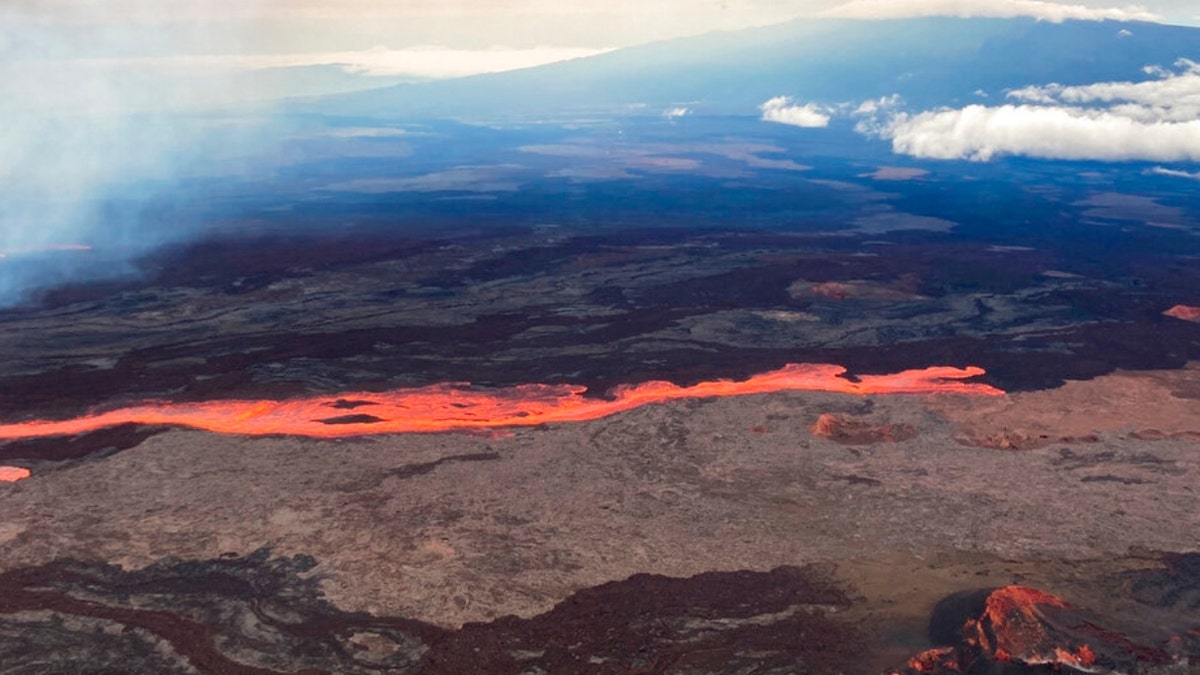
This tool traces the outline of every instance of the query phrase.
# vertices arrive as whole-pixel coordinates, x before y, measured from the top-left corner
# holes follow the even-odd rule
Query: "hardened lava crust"
[[[1200,421],[1199,324],[1162,312],[1187,301],[1178,277],[1133,287],[1061,272],[1041,253],[942,241],[900,242],[868,255],[846,241],[741,232],[634,231],[594,234],[532,229],[365,246],[311,244],[292,259],[266,241],[220,241],[146,260],[140,280],[51,291],[40,304],[6,311],[0,367],[0,425],[8,432],[28,423],[110,415],[118,424],[0,441],[0,466],[13,469],[0,494],[0,657],[17,668],[86,662],[135,672],[883,673],[929,664],[992,668],[996,651],[930,630],[934,611],[948,596],[1026,587],[1079,609],[1112,639],[1087,648],[1117,664],[1124,639],[1155,657],[1121,662],[1134,673],[1185,673],[1196,653],[1194,596]],[[445,425],[436,433],[375,433],[371,429],[401,419],[414,391],[457,395],[439,420],[480,414],[476,403],[498,397],[517,424]],[[316,400],[319,414],[259,434],[197,430],[171,413],[233,403],[233,422]],[[817,367],[831,387],[745,389],[788,363]],[[937,366],[960,373],[924,390],[897,394],[876,387],[901,372]],[[534,400],[543,408],[602,411],[524,423],[521,405]],[[1086,659],[1076,632],[1062,642],[1080,665]],[[1055,650],[1053,635],[1028,654]],[[984,626],[978,612],[955,617]]]

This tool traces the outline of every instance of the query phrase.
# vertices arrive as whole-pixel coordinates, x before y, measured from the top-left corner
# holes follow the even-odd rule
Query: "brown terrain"
[[[274,267],[263,246],[221,251],[225,266],[165,267],[160,276],[126,286],[61,289],[38,306],[7,313],[0,397],[3,428],[105,414],[116,423],[0,441],[0,627],[0,661],[22,672],[70,672],[85,661],[101,672],[685,673],[1090,672],[1189,673],[1200,656],[1200,508],[1200,367],[1192,360],[1200,326],[1159,316],[1148,342],[1143,321],[1171,303],[1087,301],[1111,314],[1080,317],[1080,299],[1111,291],[1106,282],[1046,275],[1036,252],[952,251],[962,257],[1004,255],[1026,283],[989,291],[932,282],[938,265],[924,254],[871,257],[812,250],[812,243],[715,234],[668,242],[537,235],[325,249]],[[404,417],[377,399],[397,391],[456,391],[464,420],[471,396],[559,395],[604,415],[428,433],[374,433],[370,426]],[[230,403],[242,419],[319,400],[323,415],[265,433],[197,430],[168,412]],[[969,389],[880,390],[871,385],[929,366],[982,367]],[[830,364],[836,387],[737,388],[787,364]],[[637,386],[665,380],[684,393],[618,406]],[[124,418],[121,411],[149,409],[164,416]]]

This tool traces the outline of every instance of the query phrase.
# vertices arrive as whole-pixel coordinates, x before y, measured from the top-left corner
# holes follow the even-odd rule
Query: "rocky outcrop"
[[[1163,556],[1163,567],[1130,572],[1126,575],[1130,582],[1130,591],[1134,599],[1144,604],[1155,607],[1168,607],[1190,612],[1200,611],[1200,552],[1174,553]]]
[[[544,614],[528,618],[509,616],[452,630],[414,620],[341,611],[321,597],[316,560],[304,555],[278,559],[263,550],[247,556],[193,561],[167,560],[134,572],[105,564],[64,561],[0,574],[0,663],[13,672],[76,672],[84,662],[97,672],[259,675],[337,673],[451,674],[474,673],[757,673],[766,674],[843,672],[868,643],[853,626],[832,616],[850,605],[846,595],[811,569],[784,566],[768,572],[709,572],[685,579],[646,574],[578,591]]]
[[[1049,673],[1106,673],[1126,675],[1151,672],[1153,668],[1169,665],[1179,660],[1163,649],[1137,644],[1121,634],[1092,622],[1062,599],[1040,590],[1022,586],[1009,586],[981,593],[952,596],[940,604],[931,623],[933,637],[955,637],[958,643],[919,654],[902,667],[891,671],[891,675],[947,675],[952,674],[983,675],[1009,675]],[[952,624],[965,610],[972,614],[955,630]]]
[[[837,413],[823,413],[810,427],[811,432],[816,436],[847,445],[867,445],[887,442],[892,443],[913,439],[918,435],[916,428],[907,423],[889,423],[875,424],[868,420]]]
[[[930,408],[956,424],[959,443],[974,447],[1009,450],[1031,450],[1053,445],[1084,446],[1108,438],[1125,436],[1139,440],[1200,439],[1200,363],[1191,363],[1177,370],[1121,371],[1089,380],[1072,381],[1054,389],[1015,392],[1003,397],[978,398],[934,397],[927,399]]]

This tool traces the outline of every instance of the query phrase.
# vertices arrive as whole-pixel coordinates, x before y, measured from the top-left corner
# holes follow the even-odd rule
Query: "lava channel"
[[[245,435],[285,435],[328,438],[381,434],[500,428],[592,420],[655,403],[679,399],[760,394],[784,391],[819,391],[859,395],[952,393],[975,395],[1004,395],[1003,391],[986,384],[962,381],[985,374],[982,368],[933,367],[883,375],[862,375],[854,381],[840,376],[847,372],[844,367],[828,364],[791,364],[739,381],[717,380],[684,387],[660,380],[616,387],[606,399],[584,397],[586,386],[529,384],[489,391],[472,390],[469,384],[444,384],[380,393],[359,393],[285,400],[238,400],[191,403],[150,403],[64,420],[42,420],[0,424],[0,440],[80,434],[121,424],[164,425],[191,427],[218,433]],[[339,414],[352,399],[363,415]]]

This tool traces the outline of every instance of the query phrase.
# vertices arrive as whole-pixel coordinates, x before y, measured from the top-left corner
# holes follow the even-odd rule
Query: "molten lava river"
[[[977,395],[1001,395],[1005,392],[985,384],[962,381],[985,374],[982,368],[933,367],[890,374],[845,378],[846,368],[828,364],[793,364],[740,381],[717,380],[683,387],[659,380],[615,388],[608,398],[585,398],[585,386],[530,384],[490,391],[474,390],[466,384],[444,384],[379,393],[359,393],[285,400],[237,400],[190,403],[149,403],[63,420],[40,420],[0,424],[0,440],[73,435],[122,424],[169,425],[192,427],[218,433],[249,435],[288,435],[327,438],[376,434],[485,429],[592,420],[653,403],[686,398],[747,395],[787,391],[819,391],[860,395],[953,393]]]

